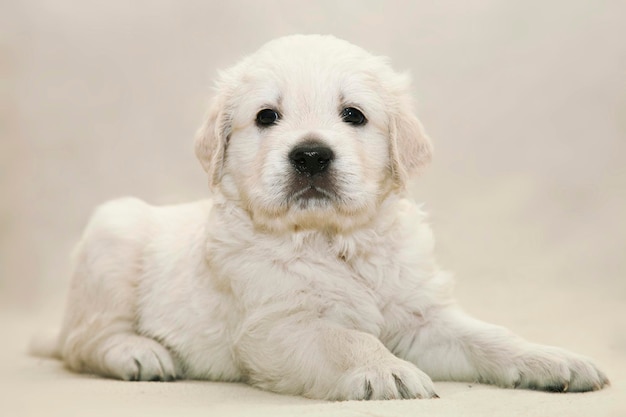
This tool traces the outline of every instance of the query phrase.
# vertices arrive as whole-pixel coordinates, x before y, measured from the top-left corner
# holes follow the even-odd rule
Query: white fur
[[[433,255],[433,237],[420,209],[403,195],[406,181],[430,159],[430,144],[411,108],[408,77],[393,72],[385,60],[330,36],[291,36],[271,42],[221,76],[216,97],[197,138],[196,151],[209,177],[215,196],[212,201],[157,208],[131,198],[109,202],[97,209],[75,253],[75,268],[65,320],[55,348],[46,353],[61,357],[69,369],[129,380],[167,380],[185,378],[248,382],[263,389],[321,399],[364,399],[427,398],[436,396],[431,379],[486,382],[503,386],[565,391],[599,390],[609,381],[589,360],[559,349],[530,344],[504,329],[469,318],[456,307],[451,294],[451,279],[437,267]],[[327,144],[334,152],[332,178],[336,187],[333,198],[301,201],[290,199],[290,179],[294,169],[286,156],[294,146],[312,138]],[[260,128],[254,122],[258,110],[271,106],[283,115],[275,126]],[[347,105],[361,109],[369,121],[363,126],[351,126],[338,116]]]

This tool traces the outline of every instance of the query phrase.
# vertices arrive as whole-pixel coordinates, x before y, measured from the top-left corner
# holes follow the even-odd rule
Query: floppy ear
[[[403,97],[398,104],[397,111],[392,116],[390,125],[390,129],[392,169],[392,175],[394,182],[398,187],[403,188],[411,177],[416,174],[426,165],[430,162],[432,154],[432,145],[420,122],[414,114],[411,101],[408,97]]]
[[[209,187],[214,190],[219,184],[222,176],[227,142],[230,134],[230,117],[227,112],[225,95],[219,91],[218,94],[212,101],[206,116],[204,123],[197,133],[195,140],[195,151],[196,155],[209,177]]]

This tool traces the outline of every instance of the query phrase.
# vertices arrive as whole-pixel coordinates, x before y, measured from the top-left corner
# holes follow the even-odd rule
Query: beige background
[[[128,413],[170,414],[185,409],[187,414],[348,415],[626,415],[626,73],[626,1],[369,1],[14,1],[0,0],[0,331],[0,403],[14,415]],[[440,264],[456,273],[458,300],[474,315],[509,327],[535,341],[563,346],[596,358],[610,376],[614,386],[600,393],[563,396],[448,383],[438,384],[441,401],[328,404],[264,393],[241,385],[208,383],[128,384],[72,375],[62,370],[57,362],[31,359],[22,354],[28,339],[39,327],[58,324],[67,284],[68,255],[93,207],[106,199],[132,194],[158,204],[206,197],[206,180],[192,153],[192,139],[211,94],[211,81],[216,72],[271,38],[292,33],[330,33],[392,58],[395,68],[412,72],[419,113],[436,146],[435,162],[413,188],[415,197],[426,204],[438,241]]]

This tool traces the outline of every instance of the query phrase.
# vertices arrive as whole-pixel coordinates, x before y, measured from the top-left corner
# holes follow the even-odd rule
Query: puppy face
[[[392,191],[403,188],[407,178],[430,159],[430,145],[411,109],[407,77],[393,72],[384,60],[346,42],[327,36],[291,36],[271,42],[222,75],[216,97],[196,141],[196,153],[210,176],[211,184],[229,199],[237,202],[248,211],[257,225],[273,230],[312,229],[346,230],[361,226],[372,219],[381,203]]]

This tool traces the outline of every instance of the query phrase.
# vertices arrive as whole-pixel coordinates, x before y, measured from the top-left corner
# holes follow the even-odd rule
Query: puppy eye
[[[257,126],[262,127],[267,127],[275,124],[281,118],[278,112],[272,109],[262,109],[257,113],[256,118],[256,122]]]
[[[367,121],[367,120],[361,111],[352,107],[348,107],[342,110],[341,116],[344,122],[357,126],[364,125]]]

